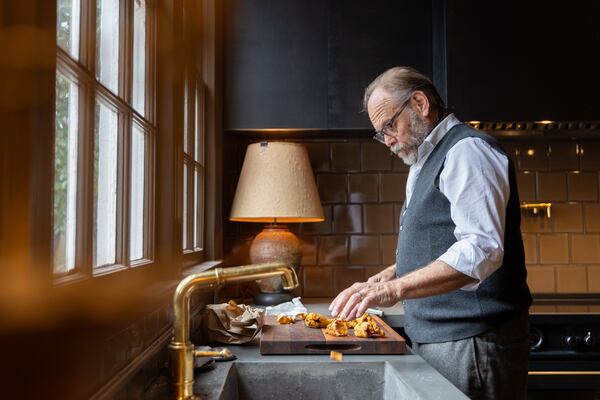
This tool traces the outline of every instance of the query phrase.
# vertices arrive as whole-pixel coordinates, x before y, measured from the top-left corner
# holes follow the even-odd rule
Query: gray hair
[[[425,93],[431,105],[433,110],[443,114],[445,111],[445,105],[439,94],[430,79],[415,69],[410,67],[402,66],[390,68],[380,75],[369,84],[365,90],[363,101],[363,108],[366,112],[369,99],[376,88],[380,88],[386,91],[394,100],[398,105],[404,103],[415,90],[419,90]]]

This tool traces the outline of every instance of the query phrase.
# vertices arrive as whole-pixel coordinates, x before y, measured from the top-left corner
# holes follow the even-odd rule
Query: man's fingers
[[[339,318],[344,319],[348,316],[354,307],[362,300],[361,296],[358,292],[354,292],[349,298],[340,314],[338,316]]]
[[[346,289],[337,296],[331,304],[330,306],[330,310],[333,316],[336,316],[346,303],[352,294],[353,292],[348,289]]]
[[[358,318],[363,315],[370,306],[373,301],[373,298],[369,295],[368,295],[357,305],[356,310],[354,314],[356,316],[353,318]]]
[[[333,316],[337,316],[349,299],[349,298],[361,288],[364,283],[357,282],[348,288],[342,291],[332,302],[329,307],[329,309]]]

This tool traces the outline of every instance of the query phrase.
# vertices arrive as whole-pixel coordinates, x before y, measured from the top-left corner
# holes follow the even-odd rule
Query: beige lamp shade
[[[286,223],[291,222],[318,222],[324,220],[321,204],[307,153],[303,145],[297,143],[279,142],[262,142],[248,145],[230,216],[231,221]]]

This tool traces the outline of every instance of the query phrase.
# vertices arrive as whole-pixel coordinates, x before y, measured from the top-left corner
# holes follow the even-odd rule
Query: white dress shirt
[[[481,283],[502,265],[504,250],[504,237],[506,209],[510,193],[508,173],[508,160],[506,156],[493,148],[481,138],[469,137],[459,141],[448,151],[439,180],[439,190],[450,202],[451,218],[456,226],[454,233],[457,240],[439,259],[458,271],[477,280],[463,287],[462,290],[476,290]],[[417,162],[410,167],[406,190],[406,205],[408,206],[420,171],[434,148],[452,127],[461,122],[451,113],[437,125],[418,148]]]

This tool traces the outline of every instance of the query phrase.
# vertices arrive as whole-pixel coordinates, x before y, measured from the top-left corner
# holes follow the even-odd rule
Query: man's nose
[[[384,135],[384,138],[386,146],[391,147],[394,143],[395,145],[396,140],[393,136],[389,135]]]

